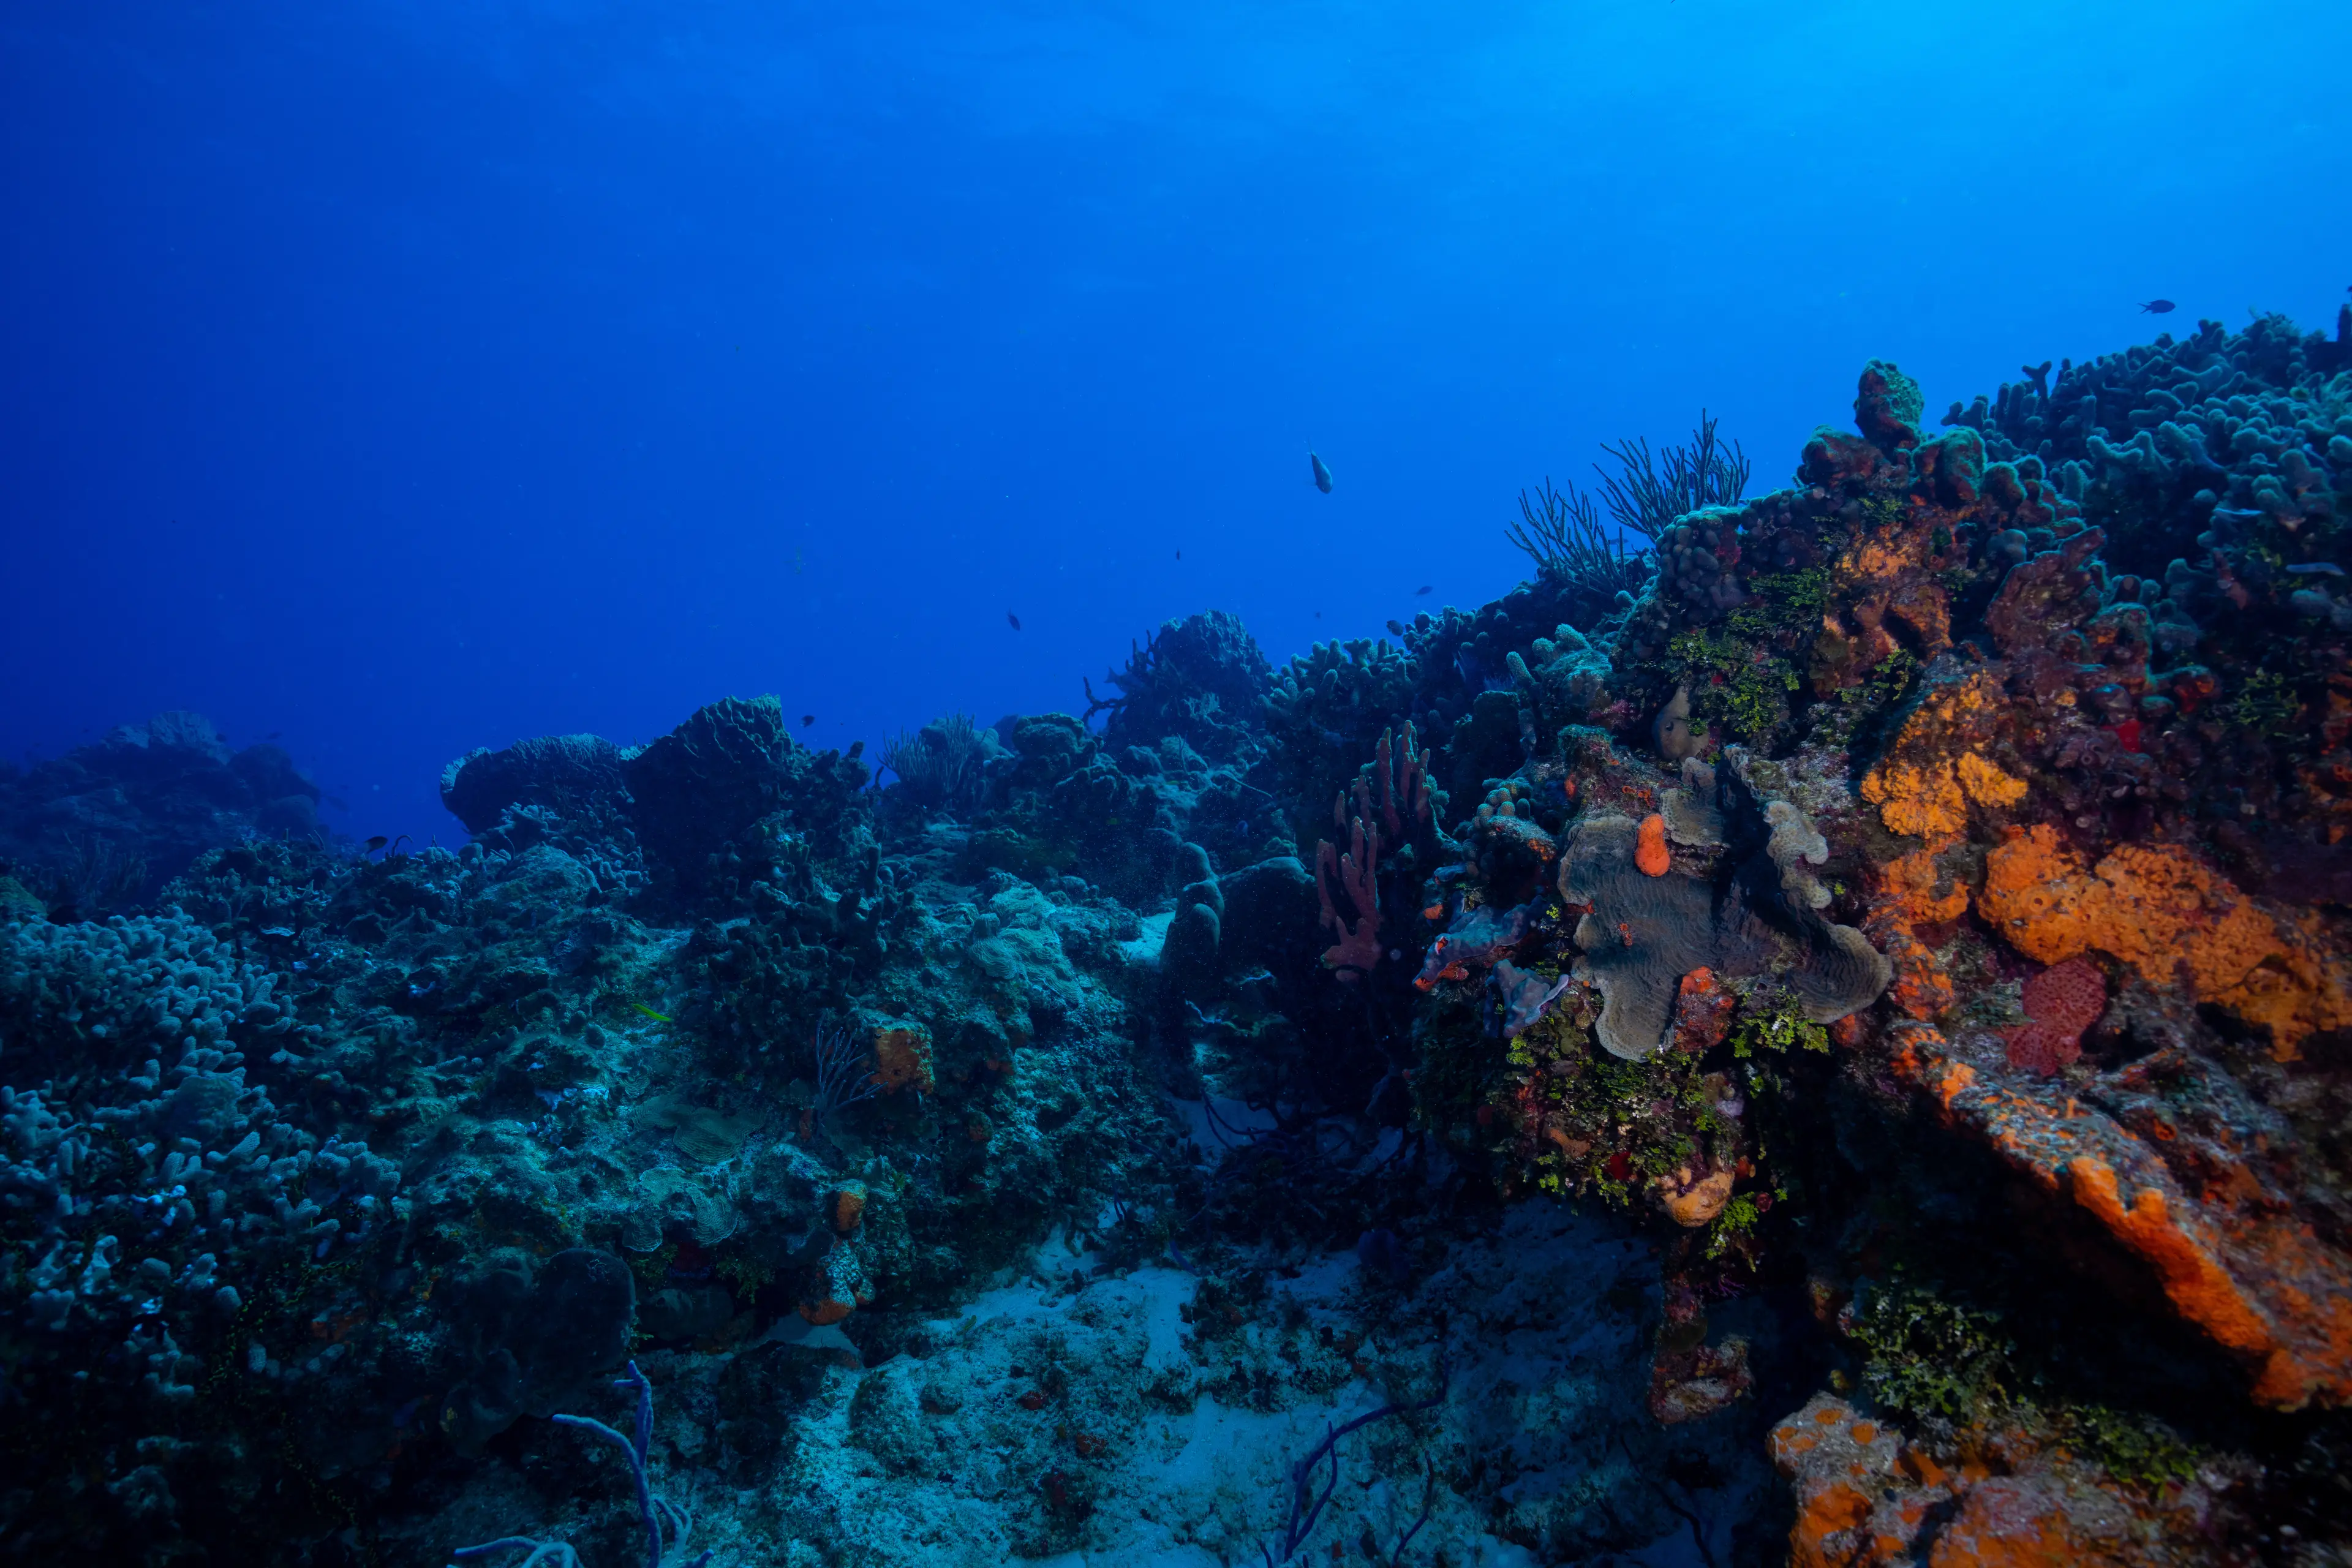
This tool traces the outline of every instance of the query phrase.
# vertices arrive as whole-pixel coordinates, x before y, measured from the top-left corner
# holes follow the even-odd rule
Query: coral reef
[[[866,755],[802,746],[773,698],[717,700],[642,748],[566,735],[469,752],[442,775],[462,848],[334,845],[287,756],[173,714],[0,781],[1,1542],[24,1560],[434,1564],[459,1551],[598,1563],[708,1550],[713,1562],[1287,1561],[2327,1563],[2352,1547],[2352,762],[2351,321],[2329,339],[2267,317],[2027,376],[1925,432],[1919,388],[1890,363],[1864,367],[1851,430],[1817,431],[1788,484],[1751,497],[1736,447],[1619,447],[1598,498],[1546,489],[1524,503],[1537,579],[1472,612],[1449,607],[1272,666],[1230,615],[1168,622],[1076,713],[946,716]],[[628,1432],[587,1416],[625,1366],[637,1416]]]
[[[98,919],[149,898],[205,852],[251,837],[312,838],[323,832],[317,814],[323,792],[297,771],[286,751],[267,741],[233,751],[202,715],[174,711],[114,730],[96,742],[24,770],[0,763],[0,879],[26,889],[61,920]]]

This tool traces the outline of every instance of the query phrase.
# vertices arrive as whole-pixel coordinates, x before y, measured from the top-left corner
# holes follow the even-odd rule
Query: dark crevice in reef
[[[772,699],[717,700],[644,748],[550,736],[460,758],[443,778],[465,848],[332,843],[287,756],[173,714],[0,782],[1,1543],[23,1560],[425,1564],[518,1531],[608,1563],[643,1555],[643,1521],[615,1456],[555,1415],[629,1424],[624,1362],[651,1386],[647,1479],[724,1563],[1253,1562],[1285,1537],[1289,1468],[1331,1420],[1398,1408],[1341,1438],[1342,1487],[1303,1550],[1402,1561],[1924,1563],[2321,1563],[2352,1542],[2352,840],[2351,374],[2342,343],[2271,318],[2038,370],[1926,429],[1918,390],[1892,364],[1864,368],[1852,431],[1819,431],[1787,484],[1750,497],[1736,447],[1625,452],[1615,499],[1645,549],[1622,553],[1574,494],[1528,502],[1534,579],[1474,613],[1449,608],[1272,666],[1231,616],[1199,614],[1156,631],[1071,714],[950,715],[868,755],[802,746]]]

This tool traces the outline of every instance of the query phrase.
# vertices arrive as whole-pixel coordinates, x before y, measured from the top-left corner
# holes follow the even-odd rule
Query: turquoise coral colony
[[[773,699],[720,699],[642,748],[571,734],[469,753],[441,780],[464,848],[335,845],[288,757],[173,713],[0,780],[0,1540],[12,1562],[288,1563],[1520,1563],[2322,1564],[2352,1549],[2352,310],[2328,336],[2265,317],[2023,375],[1927,426],[1919,389],[1891,363],[1864,369],[1851,429],[1822,429],[1775,489],[1705,420],[1688,445],[1613,447],[1598,493],[1545,484],[1521,500],[1531,579],[1474,613],[1450,607],[1271,666],[1235,618],[1210,611],[1162,626],[1072,714],[948,717],[866,754],[805,747]]]

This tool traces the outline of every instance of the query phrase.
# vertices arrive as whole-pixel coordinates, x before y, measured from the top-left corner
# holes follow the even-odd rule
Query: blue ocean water
[[[331,816],[347,832],[458,837],[434,792],[441,763],[474,746],[577,729],[643,740],[717,695],[775,690],[819,743],[882,737],[942,712],[1063,709],[1162,618],[1212,605],[1237,611],[1277,661],[1319,637],[1368,635],[1415,607],[1491,599],[1527,568],[1501,534],[1521,485],[1581,474],[1604,438],[1679,439],[1704,405],[1759,458],[1760,486],[1877,353],[1922,379],[1931,414],[2045,357],[2090,355],[2146,335],[2145,300],[2239,323],[2251,307],[2323,325],[2352,279],[2352,126],[2325,72],[2352,44],[2342,5],[1479,4],[334,4],[109,7],[16,0],[0,21],[0,470],[9,612],[0,622],[0,753],[48,755],[161,709],[202,710],[239,745],[272,733],[349,808]],[[1337,476],[1328,497],[1309,482],[1310,448]]]

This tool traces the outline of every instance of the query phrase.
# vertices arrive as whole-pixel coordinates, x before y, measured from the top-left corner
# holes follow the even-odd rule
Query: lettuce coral
[[[1780,870],[1760,851],[1721,889],[1691,876],[1653,874],[1638,862],[1643,828],[1629,816],[1602,812],[1578,819],[1560,858],[1559,890],[1564,901],[1585,909],[1575,930],[1575,977],[1600,989],[1604,1003],[1595,1033],[1606,1050],[1627,1059],[1649,1056],[1664,1043],[1683,977],[1703,968],[1727,977],[1755,974],[1770,965],[1781,973],[1814,1023],[1828,1023],[1865,1006],[1884,991],[1891,973],[1886,961],[1856,929],[1825,921],[1809,907],[1791,907],[1782,893]]]

